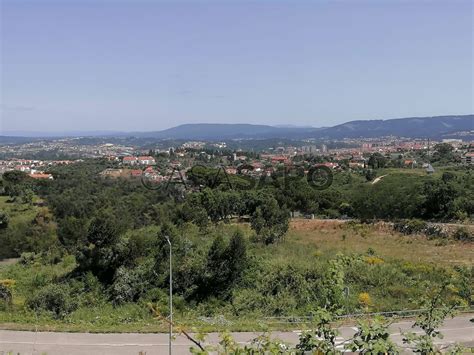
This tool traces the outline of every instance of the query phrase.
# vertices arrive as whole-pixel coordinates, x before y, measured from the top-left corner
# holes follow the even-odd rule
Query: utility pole
[[[170,320],[169,325],[169,355],[173,354],[172,353],[172,347],[173,317],[173,309],[172,294],[173,290],[172,277],[172,245],[170,240],[168,236],[165,236],[169,246],[169,310],[170,314],[169,319]]]

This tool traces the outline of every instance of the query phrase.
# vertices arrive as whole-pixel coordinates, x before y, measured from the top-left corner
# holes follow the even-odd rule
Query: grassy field
[[[381,223],[374,226],[356,225],[339,221],[326,220],[293,220],[284,243],[291,244],[297,244],[308,253],[316,253],[333,256],[338,252],[349,253],[366,253],[369,248],[373,249],[378,256],[387,259],[399,259],[413,262],[434,263],[444,265],[474,265],[474,245],[452,241],[429,239],[424,236],[416,235],[402,235],[394,231],[387,225]]]
[[[406,236],[393,232],[386,224],[364,225],[334,220],[312,220],[296,219],[291,221],[289,232],[282,242],[264,247],[253,246],[253,252],[275,265],[284,264],[306,267],[316,260],[327,260],[333,258],[339,253],[348,255],[374,253],[387,262],[405,261],[419,265],[434,264],[439,266],[474,265],[474,244],[449,241],[441,244],[437,239],[430,240],[424,236]],[[13,291],[13,305],[8,309],[0,309],[0,328],[9,329],[38,329],[47,331],[100,332],[166,332],[167,324],[153,316],[145,303],[141,302],[114,307],[104,300],[93,307],[81,307],[62,320],[54,319],[45,314],[36,314],[24,306],[25,300],[32,291],[53,282],[74,269],[76,260],[71,256],[67,256],[61,263],[54,265],[46,265],[39,260],[27,266],[18,263],[11,265],[0,265],[0,280],[7,279],[15,280]],[[175,316],[176,322],[189,330],[213,331],[225,329],[240,330],[265,330],[302,328],[301,324],[276,324],[249,315],[241,317],[233,317],[227,314],[221,318],[202,318],[200,312],[194,309],[178,308]],[[242,227],[246,232],[247,236],[251,235],[249,225],[224,225],[219,226],[223,231]]]
[[[12,224],[27,223],[31,222],[34,218],[39,209],[38,207],[27,204],[24,204],[16,202],[10,202],[10,198],[7,196],[0,196],[0,210],[6,212],[10,218],[10,223]]]

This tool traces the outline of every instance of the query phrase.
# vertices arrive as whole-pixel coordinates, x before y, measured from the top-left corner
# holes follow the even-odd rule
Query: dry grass
[[[352,253],[365,253],[370,248],[374,249],[379,256],[388,259],[400,259],[415,262],[432,262],[447,265],[463,264],[474,265],[474,244],[457,242],[449,240],[434,239],[430,240],[425,236],[416,235],[406,236],[393,231],[390,227],[382,223],[375,225],[363,225],[351,226],[343,221],[327,220],[292,220],[286,241],[299,243],[318,250],[319,252],[332,254],[337,252]]]

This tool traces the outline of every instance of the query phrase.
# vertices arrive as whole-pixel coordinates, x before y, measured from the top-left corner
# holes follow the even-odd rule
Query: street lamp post
[[[172,345],[173,319],[173,309],[172,294],[173,290],[172,277],[172,247],[171,242],[168,236],[165,236],[169,246],[169,309],[170,313],[169,332],[169,355],[173,354],[172,353]]]

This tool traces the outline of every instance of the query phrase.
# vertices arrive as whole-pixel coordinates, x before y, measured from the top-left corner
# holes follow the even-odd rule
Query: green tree
[[[289,225],[289,212],[285,209],[281,209],[275,199],[270,198],[257,207],[251,218],[251,227],[257,234],[257,238],[265,244],[271,244],[280,240],[287,232]]]
[[[30,188],[31,183],[31,179],[26,173],[19,171],[9,171],[4,173],[2,177],[4,185],[4,193],[9,196],[12,200],[16,201],[20,198],[24,196],[26,191]],[[28,201],[25,202],[28,203]]]
[[[28,175],[24,172],[16,170],[12,170],[14,171],[8,171],[3,174],[2,177],[5,182],[15,184],[22,183],[28,180]]]
[[[422,206],[424,218],[446,219],[452,217],[455,213],[453,204],[455,199],[458,194],[456,189],[451,183],[447,183],[440,180],[430,180],[432,181],[427,181],[423,187],[423,195],[425,196],[425,200]]]
[[[367,181],[373,181],[377,175],[376,171],[372,169],[367,169],[365,172],[365,177]]]
[[[368,166],[372,168],[373,169],[382,168],[386,166],[387,160],[384,156],[379,153],[373,153],[369,158],[368,162]]]
[[[59,221],[57,234],[61,244],[65,246],[71,252],[81,245],[87,244],[88,224],[88,220],[86,219],[77,218],[73,216],[67,216]]]
[[[241,232],[237,231],[232,236],[227,244],[221,235],[217,236],[209,249],[207,257],[207,264],[205,274],[205,281],[203,285],[204,289],[200,291],[207,296],[211,294],[219,296],[228,297],[231,289],[238,280],[246,267],[247,259],[247,254],[245,241]]]
[[[25,188],[22,193],[21,198],[22,203],[32,205],[34,197],[34,192],[29,188]]]
[[[101,282],[108,283],[112,281],[115,271],[121,263],[120,257],[121,257],[119,245],[120,235],[123,230],[121,223],[115,215],[111,211],[103,210],[98,212],[97,216],[91,220],[87,233],[86,244],[76,252],[76,257],[79,269],[83,272],[91,271]]]
[[[441,143],[434,146],[435,153],[433,155],[433,161],[438,162],[446,163],[452,161],[454,157],[453,154],[453,148],[451,144],[447,143]]]

